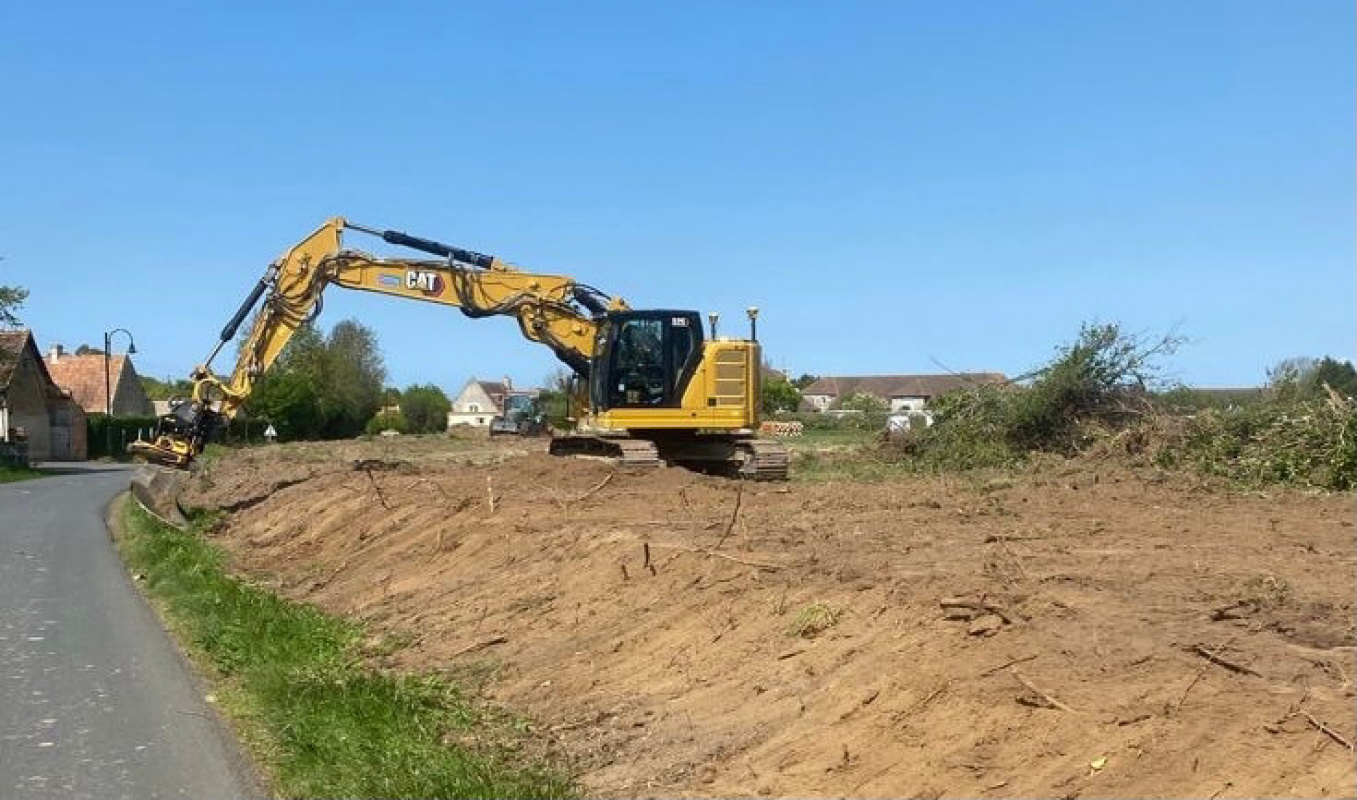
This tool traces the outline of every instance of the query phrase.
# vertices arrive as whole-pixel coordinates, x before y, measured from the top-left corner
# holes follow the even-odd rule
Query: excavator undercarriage
[[[745,436],[708,435],[702,437],[661,435],[641,439],[642,431],[632,436],[606,436],[575,434],[553,437],[549,447],[550,454],[564,456],[586,456],[613,459],[622,467],[655,468],[667,464],[684,467],[695,471],[747,480],[770,481],[786,480],[788,475],[789,453],[782,443]]]

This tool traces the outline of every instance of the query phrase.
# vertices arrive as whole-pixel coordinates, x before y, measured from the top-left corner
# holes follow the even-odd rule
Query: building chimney
[[[60,357],[65,354],[64,347],[60,344],[52,344],[49,349],[47,361],[52,364],[58,363]]]
[[[503,383],[505,387],[506,391],[512,391],[513,387],[511,378],[506,375],[503,379]]]

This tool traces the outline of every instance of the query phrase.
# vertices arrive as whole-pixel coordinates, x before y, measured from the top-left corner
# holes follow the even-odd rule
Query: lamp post
[[[124,328],[116,328],[104,333],[104,344],[103,353],[106,389],[106,404],[105,409],[108,420],[106,424],[106,454],[112,457],[112,426],[111,421],[114,417],[111,399],[110,357],[111,341],[113,334],[120,332],[126,335],[129,341],[127,355],[136,354],[136,350],[132,334]]]

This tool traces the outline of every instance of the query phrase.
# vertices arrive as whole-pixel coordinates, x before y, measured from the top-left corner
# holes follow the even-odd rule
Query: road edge
[[[128,567],[118,543],[125,534],[121,521],[122,512],[131,496],[130,490],[122,490],[107,503],[102,512],[106,530],[118,560],[123,565],[123,574],[138,599],[153,615],[169,642],[191,684],[200,697],[207,697],[214,684],[183,645],[179,635],[167,621],[162,609],[146,593],[140,581],[135,580]],[[207,711],[206,718],[215,729],[224,743],[230,767],[249,797],[268,798],[278,797],[265,772],[253,758],[233,722],[215,703],[203,701]]]

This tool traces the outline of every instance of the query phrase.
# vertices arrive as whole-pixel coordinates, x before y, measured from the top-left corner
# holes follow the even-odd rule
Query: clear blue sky
[[[329,215],[402,230],[503,256],[528,268],[571,275],[645,306],[722,311],[726,330],[743,329],[743,307],[761,305],[761,337],[776,366],[822,374],[1000,370],[1014,375],[1040,363],[1085,320],[1118,321],[1133,331],[1178,330],[1193,340],[1169,365],[1180,380],[1207,386],[1260,383],[1269,364],[1295,354],[1354,355],[1354,13],[1351,1],[1073,2],[677,3],[5,3],[0,6],[0,281],[32,290],[24,316],[43,344],[94,342],[115,325],[134,330],[143,373],[181,376],[209,350],[222,323],[270,260]],[[432,381],[454,390],[471,374],[536,383],[557,364],[506,320],[468,320],[453,310],[331,290],[322,321],[355,317],[377,330],[394,384]]]

